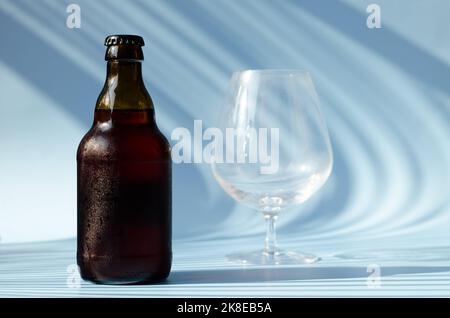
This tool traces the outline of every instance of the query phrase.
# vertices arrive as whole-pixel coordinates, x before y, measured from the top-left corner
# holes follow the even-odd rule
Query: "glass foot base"
[[[308,264],[312,264],[320,261],[320,257],[311,254],[294,252],[290,251],[278,250],[276,252],[271,254],[267,253],[263,250],[258,250],[256,251],[237,253],[226,255],[227,260],[236,263],[254,265],[285,265]]]

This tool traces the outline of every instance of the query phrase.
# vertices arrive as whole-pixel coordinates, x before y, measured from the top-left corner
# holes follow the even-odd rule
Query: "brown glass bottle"
[[[93,125],[81,141],[77,153],[78,218],[77,259],[82,278],[97,283],[121,284],[154,282],[164,280],[170,272],[172,258],[171,245],[171,168],[170,147],[166,139],[160,132],[155,122],[153,102],[144,85],[141,72],[143,38],[124,34],[106,37],[107,78],[96,104]]]

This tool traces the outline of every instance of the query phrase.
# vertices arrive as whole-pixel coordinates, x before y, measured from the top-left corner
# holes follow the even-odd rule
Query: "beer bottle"
[[[156,282],[165,279],[170,271],[172,258],[171,245],[171,164],[169,143],[156,126],[153,102],[145,87],[141,71],[143,38],[135,35],[111,35],[105,39],[107,68],[106,81],[96,103],[93,125],[81,141],[77,153],[77,260],[82,278],[96,283],[113,284],[126,284]]]

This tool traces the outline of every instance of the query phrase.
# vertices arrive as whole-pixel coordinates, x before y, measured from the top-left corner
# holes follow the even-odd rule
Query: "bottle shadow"
[[[335,266],[333,267],[306,267],[264,268],[252,268],[230,269],[211,270],[173,271],[165,283],[166,284],[210,284],[233,283],[277,282],[296,281],[327,280],[370,277],[371,271],[365,266]],[[445,272],[450,271],[450,266],[384,266],[380,268],[380,276],[383,277],[406,274],[416,274]]]

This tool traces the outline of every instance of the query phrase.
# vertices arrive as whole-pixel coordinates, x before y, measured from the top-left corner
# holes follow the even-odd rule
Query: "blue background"
[[[335,161],[333,173],[326,185],[306,204],[289,210],[280,217],[279,233],[282,245],[305,248],[325,256],[363,248],[359,255],[376,251],[396,260],[434,250],[440,258],[449,256],[450,188],[450,1],[412,1],[287,1],[226,0],[202,1],[43,1],[0,0],[0,234],[3,243],[37,241],[73,238],[76,232],[76,169],[75,154],[78,143],[91,124],[95,102],[105,77],[105,69],[103,40],[107,34],[124,33],[139,34],[145,38],[143,71],[146,84],[154,100],[158,125],[168,138],[175,127],[193,128],[193,119],[202,119],[205,127],[215,125],[222,99],[232,72],[236,70],[262,68],[299,68],[311,71],[331,135]],[[262,243],[264,227],[262,216],[236,203],[215,183],[208,165],[174,165],[173,202],[175,252],[186,242],[197,242],[200,251],[204,242],[222,242],[220,252],[246,245],[256,247]],[[366,28],[366,5],[376,2],[381,7],[382,29]],[[66,25],[66,6],[75,2],[81,6],[81,29],[69,29]],[[389,254],[386,249],[399,248],[402,252]]]

